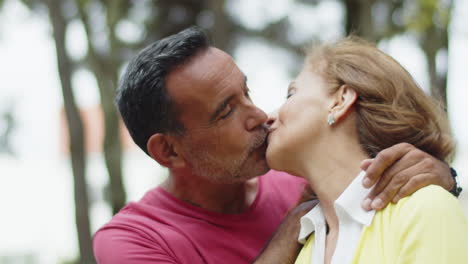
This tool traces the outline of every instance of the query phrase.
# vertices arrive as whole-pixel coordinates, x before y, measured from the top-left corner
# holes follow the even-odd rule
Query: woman
[[[356,39],[349,38],[332,45],[325,45],[309,51],[302,71],[289,87],[288,99],[272,119],[267,159],[271,168],[307,178],[319,199],[320,204],[302,218],[299,240],[306,243],[295,263],[464,263],[468,263],[468,223],[457,200],[449,193],[439,187],[428,186],[378,212],[373,211],[367,212],[361,208],[360,203],[370,190],[360,187],[364,174],[359,168],[361,160],[374,157],[379,151],[400,142],[408,142],[442,160],[450,161],[453,151],[453,143],[448,130],[447,120],[443,112],[417,85],[408,72],[393,59],[373,46]]]

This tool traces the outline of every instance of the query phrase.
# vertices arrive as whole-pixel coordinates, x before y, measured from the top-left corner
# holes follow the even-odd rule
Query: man
[[[305,203],[287,213],[300,199],[304,183],[301,179],[282,173],[270,171],[265,159],[267,115],[252,103],[246,83],[246,78],[229,55],[211,46],[203,32],[196,28],[191,28],[152,44],[139,53],[128,66],[116,99],[118,107],[130,134],[138,146],[156,161],[169,169],[170,175],[162,185],[150,191],[138,202],[127,205],[106,225],[97,232],[94,238],[94,249],[98,263],[250,263],[285,263],[294,261],[299,248],[297,241],[300,216],[312,208],[312,203]],[[385,151],[377,156],[373,162],[366,161],[363,167],[368,167],[368,186],[373,184],[379,176],[383,175],[374,189],[373,196],[380,195],[373,203],[367,202],[366,207],[381,208],[396,195],[402,197],[425,185],[434,183],[449,188],[453,185],[447,165],[405,143]],[[406,176],[408,171],[417,176],[409,180]]]

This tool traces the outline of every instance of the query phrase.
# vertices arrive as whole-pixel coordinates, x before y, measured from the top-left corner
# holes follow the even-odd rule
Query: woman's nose
[[[268,119],[266,123],[269,128],[272,128],[277,119],[278,114],[278,110],[276,110],[272,112],[268,115]]]

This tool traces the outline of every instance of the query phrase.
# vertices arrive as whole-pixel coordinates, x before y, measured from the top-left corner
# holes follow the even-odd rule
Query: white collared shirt
[[[371,224],[375,214],[374,210],[368,212],[361,208],[361,203],[371,190],[365,189],[362,185],[362,180],[366,174],[362,170],[358,175],[339,197],[334,203],[335,211],[338,217],[339,229],[337,242],[335,250],[331,260],[331,264],[345,264],[351,262],[358,244],[364,227]],[[313,246],[311,263],[316,264],[323,264],[325,255],[326,227],[326,221],[320,203],[300,219],[301,227],[298,240],[301,243],[305,243],[309,235],[315,231],[315,240]]]

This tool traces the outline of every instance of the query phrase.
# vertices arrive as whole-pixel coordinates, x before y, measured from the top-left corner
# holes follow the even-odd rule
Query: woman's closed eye
[[[293,95],[294,95],[295,92],[293,91],[289,91],[287,94],[286,99],[288,99]]]

